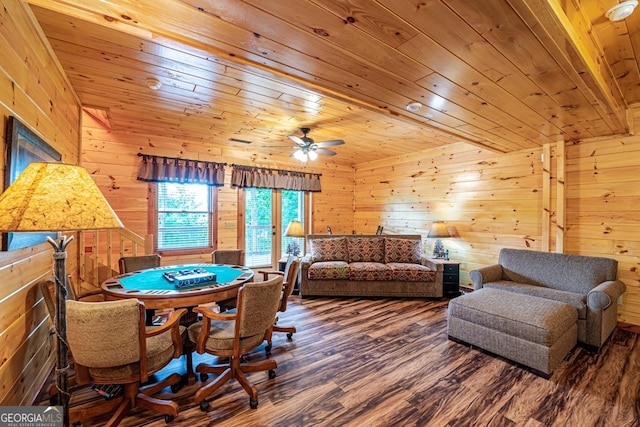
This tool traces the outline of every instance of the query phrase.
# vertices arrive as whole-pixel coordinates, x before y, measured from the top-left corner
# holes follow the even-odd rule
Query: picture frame
[[[6,153],[5,158],[4,191],[8,188],[17,178],[27,165],[33,162],[61,162],[62,158],[61,154],[43,140],[15,117],[9,115],[6,130]],[[46,241],[47,236],[56,237],[57,233],[6,232],[2,234],[2,251],[10,251],[35,245]]]

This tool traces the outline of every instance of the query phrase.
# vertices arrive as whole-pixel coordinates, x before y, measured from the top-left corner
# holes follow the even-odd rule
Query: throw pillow
[[[364,238],[352,237],[347,239],[347,243],[349,255],[349,262],[375,262],[384,263],[384,238]]]
[[[385,238],[385,263],[420,263],[421,255],[421,241],[417,240],[397,238]]]
[[[348,262],[347,242],[344,237],[332,238],[310,239],[310,249],[312,262],[341,261]]]

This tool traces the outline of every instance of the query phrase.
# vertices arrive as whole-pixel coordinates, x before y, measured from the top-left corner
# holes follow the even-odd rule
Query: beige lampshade
[[[104,197],[88,172],[83,167],[56,163],[31,163],[0,197],[0,232],[31,231],[35,232],[84,230],[118,228],[123,228],[123,225]]]
[[[290,237],[305,237],[303,227],[301,222],[296,220],[294,220],[289,223],[285,232],[285,236]]]
[[[427,237],[430,238],[447,238],[451,236],[447,227],[443,221],[436,221],[432,223],[432,224]]]

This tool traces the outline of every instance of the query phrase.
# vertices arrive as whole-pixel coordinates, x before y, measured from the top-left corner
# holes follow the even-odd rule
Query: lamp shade
[[[447,238],[451,236],[447,227],[443,221],[436,221],[432,223],[432,224],[427,237],[430,238]]]
[[[285,232],[285,236],[290,237],[305,237],[305,236],[303,228],[301,221],[294,220],[289,223]]]
[[[87,171],[84,167],[55,163],[35,163],[29,164],[16,180],[0,196],[0,231],[7,232],[16,231],[31,232],[84,230],[118,228],[124,227]]]

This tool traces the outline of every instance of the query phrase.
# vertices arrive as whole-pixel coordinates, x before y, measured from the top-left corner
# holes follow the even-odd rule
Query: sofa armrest
[[[626,291],[626,286],[621,280],[616,280],[614,281],[606,281],[591,290],[587,295],[587,304],[590,309],[596,311],[602,311],[609,307],[613,303]]]
[[[496,281],[501,280],[502,276],[502,266],[498,264],[487,266],[477,269],[471,271],[470,276],[474,284],[474,289],[477,290],[483,287],[484,283]]]

